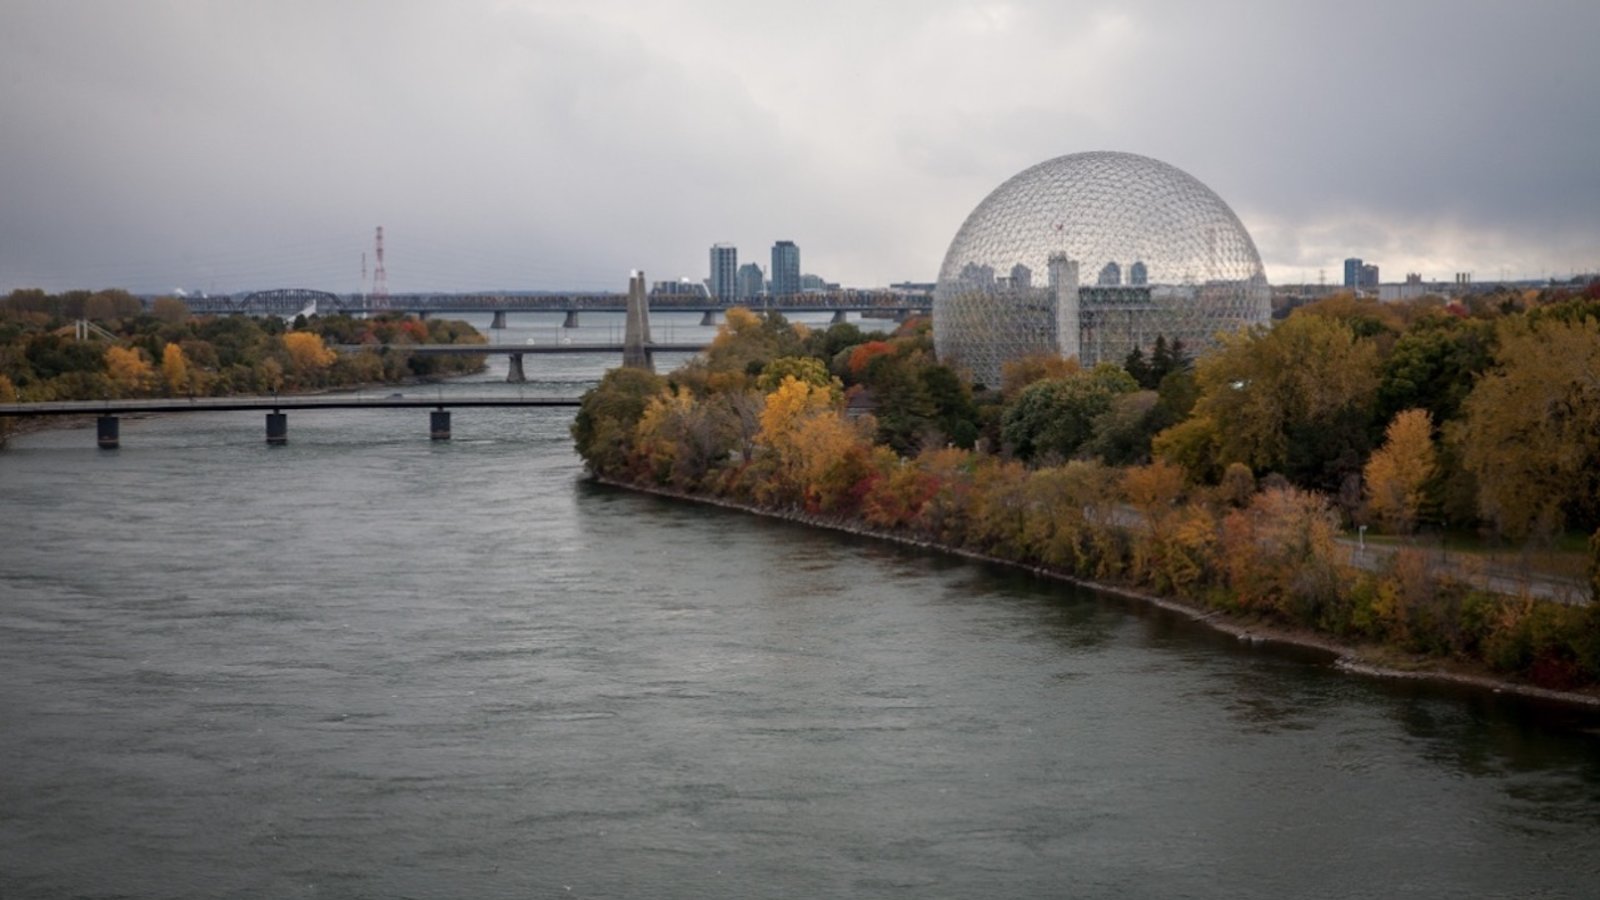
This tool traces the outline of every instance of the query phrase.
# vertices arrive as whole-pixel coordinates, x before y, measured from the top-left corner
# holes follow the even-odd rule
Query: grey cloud
[[[701,276],[712,241],[735,240],[744,260],[763,261],[773,239],[799,240],[806,269],[860,285],[931,276],[962,217],[991,189],[1023,167],[1061,153],[1116,148],[1163,158],[1211,184],[1253,229],[1274,280],[1297,279],[1353,254],[1380,260],[1389,274],[1422,265],[1532,274],[1600,263],[1600,175],[1591,153],[1600,124],[1599,66],[1587,44],[1600,17],[1592,3],[1316,3],[818,3],[797,17],[790,8],[727,2],[266,3],[242,4],[23,2],[0,9],[0,290],[19,285],[248,288],[295,282],[351,291],[374,224],[386,225],[393,288],[618,287],[627,268],[642,266],[654,277]]]

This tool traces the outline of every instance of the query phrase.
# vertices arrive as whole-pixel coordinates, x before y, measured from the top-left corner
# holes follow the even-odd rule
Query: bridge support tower
[[[562,328],[575,328],[579,327],[579,314],[578,310],[566,310]]]
[[[451,439],[451,416],[450,412],[442,408],[430,412],[430,439],[436,441]]]
[[[276,410],[266,415],[266,440],[269,445],[283,445],[287,443],[287,415]]]
[[[650,346],[653,342],[650,330],[648,297],[643,271],[635,271],[630,278],[624,338],[623,367],[641,368],[654,373],[653,356]]]
[[[700,325],[704,327],[713,327],[717,325],[717,312],[714,310],[706,310],[703,314]]]
[[[115,449],[119,447],[119,417],[108,415],[102,415],[97,418],[97,443],[100,448],[107,449]]]
[[[523,363],[523,354],[519,353],[513,353],[509,355],[509,363],[507,379],[507,383],[518,384],[526,383],[527,379],[525,373]]]
[[[507,325],[506,311],[502,310],[498,310],[493,313],[493,317],[491,325],[491,329],[505,329]]]
[[[841,324],[847,322],[847,314],[845,310],[836,310],[833,314],[831,320],[830,320],[832,324]]]

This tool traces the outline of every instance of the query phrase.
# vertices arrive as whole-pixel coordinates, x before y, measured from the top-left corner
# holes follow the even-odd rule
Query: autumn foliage
[[[1404,545],[1366,570],[1352,565],[1353,543],[1340,537],[1343,525],[1360,520],[1402,535],[1442,522],[1486,523],[1510,536],[1600,526],[1600,397],[1592,374],[1600,369],[1600,305],[1590,300],[1517,296],[1514,303],[1451,309],[1437,302],[1394,308],[1345,297],[1315,305],[1274,327],[1236,334],[1192,367],[1182,352],[1158,346],[1159,369],[1142,356],[1086,371],[1073,360],[1028,357],[1007,367],[1001,390],[975,390],[936,360],[924,325],[886,336],[863,334],[853,324],[810,333],[773,316],[735,310],[707,356],[665,377],[616,369],[586,398],[573,432],[589,470],[598,476],[814,517],[1104,583],[1126,585],[1264,623],[1310,629],[1424,655],[1462,659],[1559,687],[1600,682],[1600,612],[1484,592],[1459,570],[1440,570],[1425,552]],[[1600,593],[1600,533],[1595,532],[1591,569]]]

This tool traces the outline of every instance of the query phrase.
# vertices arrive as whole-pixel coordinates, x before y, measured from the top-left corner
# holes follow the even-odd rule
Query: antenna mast
[[[373,307],[380,309],[387,309],[389,296],[387,285],[384,260],[383,227],[377,225],[375,240],[375,266],[373,272],[373,279],[371,297]]]

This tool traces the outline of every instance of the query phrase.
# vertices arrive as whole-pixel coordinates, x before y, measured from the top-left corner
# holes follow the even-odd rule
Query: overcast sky
[[[705,277],[710,244],[735,242],[741,260],[766,264],[775,239],[797,241],[804,270],[859,287],[932,278],[965,214],[1008,176],[1053,156],[1104,148],[1151,155],[1195,175],[1231,205],[1254,237],[1272,282],[1337,281],[1346,255],[1380,263],[1385,281],[1472,271],[1477,280],[1600,270],[1600,2],[1450,0],[1306,2],[839,0],[453,0],[449,2],[206,2],[0,0],[0,287],[234,290],[283,286],[359,291],[362,253],[383,224],[390,291],[532,288],[624,289],[629,268],[652,278]]]

